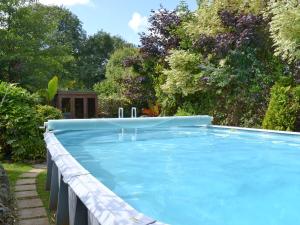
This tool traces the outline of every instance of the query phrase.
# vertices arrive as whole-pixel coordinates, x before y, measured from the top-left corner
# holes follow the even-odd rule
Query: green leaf
[[[51,101],[52,101],[56,94],[57,94],[58,86],[58,78],[59,77],[55,76],[49,81],[48,86],[48,100]]]

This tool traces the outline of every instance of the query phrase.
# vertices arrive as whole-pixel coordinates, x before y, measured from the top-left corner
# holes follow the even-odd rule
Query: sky
[[[138,33],[145,31],[147,26],[147,20],[150,14],[151,9],[158,9],[162,5],[168,9],[174,9],[178,4],[180,0],[107,0],[40,0],[41,3],[49,5],[53,5],[64,6],[70,10],[79,17],[83,24],[83,28],[86,30],[88,35],[92,35],[98,31],[102,30],[112,34],[120,36],[127,41],[139,45],[139,37]],[[196,0],[185,0],[191,10],[195,10],[197,6]]]

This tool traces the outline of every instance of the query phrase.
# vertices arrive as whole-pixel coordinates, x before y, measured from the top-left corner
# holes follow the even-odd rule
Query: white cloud
[[[146,28],[148,23],[147,21],[147,17],[143,16],[140,16],[142,15],[136,12],[134,12],[131,19],[128,24],[128,25],[133,31],[137,33],[138,32],[139,32]]]
[[[62,5],[66,6],[79,5],[86,5],[91,3],[91,1],[89,0],[39,0],[40,3],[47,5],[60,5],[58,6]]]

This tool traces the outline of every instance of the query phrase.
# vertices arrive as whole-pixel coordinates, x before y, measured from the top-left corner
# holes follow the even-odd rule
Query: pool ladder
[[[137,116],[137,111],[136,107],[132,107],[131,110],[131,118],[136,118]]]
[[[131,110],[131,118],[137,118],[137,109],[136,107],[132,107]],[[118,112],[118,118],[124,118],[124,109],[121,107],[119,107]]]
[[[137,109],[136,107],[132,107],[131,110],[131,118],[137,118]],[[118,112],[118,118],[124,118],[124,109],[121,107],[119,107]],[[121,128],[121,133],[119,133],[119,141],[123,141],[124,135],[124,128]],[[134,133],[131,137],[131,140],[134,141],[136,141],[137,137],[137,128],[134,129]]]
[[[123,118],[124,116],[124,109],[121,107],[119,107],[118,112],[118,118]]]

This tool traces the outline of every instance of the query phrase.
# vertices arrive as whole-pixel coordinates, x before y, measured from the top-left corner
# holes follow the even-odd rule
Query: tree
[[[11,5],[19,1],[11,1],[1,2],[1,8],[5,10],[1,15],[1,21],[5,21],[0,32],[0,79],[16,83],[33,91],[43,87],[54,74],[59,74],[62,76],[66,75],[64,66],[74,60],[71,45],[62,43],[58,40],[63,36],[59,34],[59,25],[62,20],[61,11],[56,7],[50,7],[39,4],[31,3],[21,5],[17,4],[10,8]]]
[[[62,86],[66,86],[69,81],[80,83],[79,79],[76,72],[77,71],[75,62],[78,58],[78,55],[86,36],[79,19],[66,8],[54,6],[46,6],[26,1],[16,1],[8,0],[0,5],[3,10],[3,14],[1,14],[1,24],[2,24],[0,45],[0,73],[1,79],[12,82],[16,82],[32,91],[39,89],[45,86],[50,78],[55,74],[59,74],[62,82]]]
[[[271,88],[271,95],[269,105],[265,117],[263,121],[263,128],[267,129],[280,130],[284,130],[293,131],[298,128],[297,125],[297,120],[300,114],[300,85],[296,86],[292,83],[282,84],[282,82],[278,82]]]
[[[290,63],[300,62],[300,5],[299,1],[295,0],[289,1],[271,1],[269,5],[269,12],[271,16],[270,29],[272,39],[273,37],[275,48],[276,46],[275,53],[276,55],[280,55],[284,59]]]
[[[80,50],[77,62],[77,66],[78,74],[79,78],[87,88],[91,88],[96,83],[104,79],[105,75],[106,65],[112,53],[117,49],[124,46],[131,46],[119,37],[113,36],[103,31],[101,31],[96,34],[91,36],[85,41]]]
[[[249,13],[258,14],[262,12],[266,7],[266,1],[256,0],[251,0],[247,1],[243,0],[199,0],[199,9],[195,13],[194,19],[189,21],[184,24],[185,28],[189,35],[193,37],[197,37],[204,34],[209,36],[218,34],[229,31],[222,24],[221,18],[218,15],[220,11],[225,10],[234,12]]]
[[[201,77],[201,71],[199,67],[200,61],[201,63],[201,58],[198,54],[190,53],[186,51],[182,50],[172,50],[170,56],[166,58],[166,59],[170,66],[170,69],[162,71],[166,77],[166,81],[162,86],[163,91],[167,93],[174,94],[179,93],[185,96],[197,92],[201,86],[200,87]]]
[[[106,72],[105,77],[108,79],[117,81],[118,80],[125,76],[129,75],[129,74],[133,75],[134,73],[133,69],[132,68],[130,63],[128,66],[129,60],[130,58],[132,62],[137,56],[138,58],[138,50],[137,48],[129,47],[125,47],[123,48],[117,49],[111,56],[109,60],[108,61],[106,68]]]
[[[57,30],[55,34],[55,38],[58,44],[64,46],[68,46],[71,54],[74,60],[68,62],[64,64],[64,70],[61,75],[63,79],[61,79],[61,87],[64,87],[68,89],[79,88],[83,86],[82,81],[78,73],[78,68],[77,66],[80,52],[86,40],[86,33],[82,26],[82,22],[78,19],[79,18],[67,9],[62,7],[52,6],[51,9],[59,18]]]
[[[179,46],[180,42],[180,38],[175,34],[175,29],[182,23],[181,16],[176,9],[170,11],[162,7],[158,11],[152,10],[149,19],[149,25],[150,23],[149,29],[147,33],[142,33],[140,36],[141,47],[140,50],[144,58],[153,57],[165,57],[168,51]]]
[[[156,87],[156,93],[162,106],[162,110],[168,114],[172,114],[180,109],[186,113],[199,113],[203,112],[213,115],[218,124],[260,126],[267,106],[270,88],[283,73],[284,66],[272,52],[272,43],[269,32],[267,19],[263,18],[261,9],[265,6],[259,6],[257,1],[250,1],[247,7],[243,9],[244,1],[217,1],[203,1],[195,17],[182,24],[188,28],[188,37],[194,44],[183,50],[181,46],[171,50],[166,58],[167,65],[161,64],[163,68],[158,80],[161,91]]]

